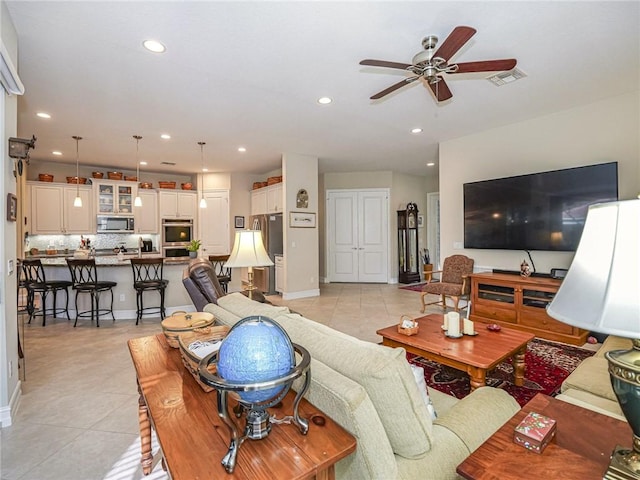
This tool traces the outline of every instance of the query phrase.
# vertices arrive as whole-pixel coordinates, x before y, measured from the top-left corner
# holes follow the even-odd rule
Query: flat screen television
[[[468,183],[464,184],[464,248],[519,250],[576,251],[590,204],[618,200],[618,185],[617,162],[602,164]]]

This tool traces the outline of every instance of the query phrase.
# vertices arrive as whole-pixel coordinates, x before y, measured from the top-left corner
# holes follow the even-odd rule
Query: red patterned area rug
[[[553,397],[558,394],[562,383],[577,366],[586,358],[591,356],[595,352],[577,347],[548,341],[536,338],[529,343],[525,357],[526,368],[524,385],[520,387],[513,385],[513,368],[510,360],[501,363],[492,371],[487,374],[487,385],[503,389],[515,398],[521,406],[525,404],[539,392]],[[424,368],[426,384],[430,387],[458,398],[462,398],[470,393],[470,384],[468,374],[409,353],[406,358],[412,363]]]

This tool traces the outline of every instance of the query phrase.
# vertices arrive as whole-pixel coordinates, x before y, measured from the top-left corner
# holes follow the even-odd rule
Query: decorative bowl
[[[66,177],[67,183],[72,184],[78,184],[76,183],[82,184],[86,184],[87,180],[87,178],[83,177],[78,177],[72,176],[74,177]]]
[[[97,172],[92,172],[92,177],[98,179],[102,179],[104,177],[104,173],[95,171]]]
[[[153,187],[153,186],[152,182],[142,182],[139,184],[139,188],[144,189],[152,189]]]
[[[118,172],[112,171],[114,172],[107,172],[108,179],[115,180],[122,180],[123,176],[123,174],[122,172]]]
[[[497,332],[501,330],[501,326],[497,324],[493,323],[495,324],[489,324],[485,327],[490,331],[492,331]]]
[[[186,183],[181,183],[181,186],[182,190],[192,190],[193,186],[192,183],[188,182]]]

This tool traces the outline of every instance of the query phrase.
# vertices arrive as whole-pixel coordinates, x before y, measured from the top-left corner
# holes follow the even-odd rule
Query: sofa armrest
[[[476,449],[515,414],[520,408],[516,400],[503,390],[490,387],[482,387],[477,389],[456,404],[444,415],[437,419],[434,424],[446,428],[458,436],[464,443],[471,453]]]

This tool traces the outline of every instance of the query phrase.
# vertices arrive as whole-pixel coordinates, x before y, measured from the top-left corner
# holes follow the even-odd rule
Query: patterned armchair
[[[426,295],[430,294],[439,295],[442,299],[427,304],[441,304],[446,311],[446,296],[453,298],[455,312],[459,311],[459,300],[464,297],[468,297],[470,290],[470,284],[469,275],[473,272],[474,260],[463,255],[453,255],[444,259],[443,269],[440,271],[434,271],[432,274],[441,273],[441,282],[434,281],[432,275],[424,286],[420,298],[422,307],[420,311],[424,313],[426,305],[424,299]]]

